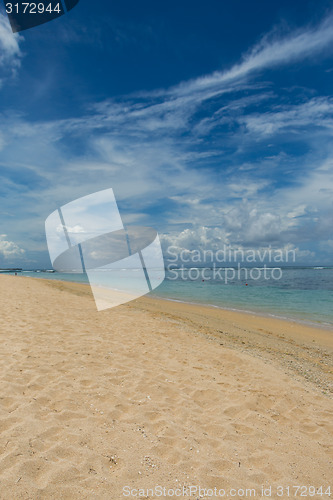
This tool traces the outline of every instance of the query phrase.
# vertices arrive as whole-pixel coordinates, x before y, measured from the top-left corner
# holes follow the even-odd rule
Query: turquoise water
[[[333,269],[282,269],[282,279],[267,281],[263,279],[253,280],[249,278],[242,280],[236,279],[227,283],[220,280],[208,280],[202,281],[202,279],[166,281],[153,293],[157,296],[178,300],[211,305],[219,307],[273,315],[281,317],[318,323],[333,327]]]
[[[280,279],[265,279],[254,274],[254,279],[244,275],[225,281],[225,274],[214,279],[214,271],[206,269],[203,276],[202,269],[177,271],[167,271],[165,280],[157,289],[149,294],[152,296],[187,302],[210,305],[218,307],[267,314],[315,323],[333,327],[333,268],[284,268]],[[38,278],[51,279],[88,283],[87,276],[82,274],[22,272],[22,275]]]

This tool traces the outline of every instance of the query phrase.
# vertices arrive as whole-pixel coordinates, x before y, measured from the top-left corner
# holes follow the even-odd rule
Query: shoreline
[[[292,322],[302,325],[332,331],[333,336],[333,324],[327,323],[322,323],[308,320],[304,320],[297,318],[292,317],[282,316],[268,312],[254,311],[223,306],[219,306],[214,304],[206,303],[202,303],[170,298],[163,297],[156,295],[152,295],[151,297],[158,300],[162,300],[181,303],[182,304],[187,304],[201,307],[205,307],[238,313],[267,318],[275,319],[283,321]]]
[[[217,309],[225,311],[231,311],[236,313],[247,314],[262,317],[276,319],[289,322],[294,322],[298,324],[331,331],[333,332],[333,323],[320,322],[285,316],[265,311],[256,311],[240,309],[231,307],[221,306],[209,303],[201,303],[171,298],[164,297],[156,295],[149,295],[147,296],[158,300],[162,300],[179,303],[187,304],[202,307]],[[25,276],[22,274],[14,277],[23,277],[28,278],[62,282],[67,283],[74,283],[91,287],[90,284],[76,281],[64,280],[53,278],[36,276]]]
[[[333,333],[328,329],[293,321],[245,312],[236,311],[180,302],[175,302],[154,297],[145,296],[123,306],[138,309],[161,315],[185,324],[192,332],[203,336],[218,344],[240,351],[263,360],[267,363],[271,363],[290,374],[296,379],[314,388],[333,398]]]
[[[217,343],[248,354],[288,371],[295,379],[319,390],[330,397],[333,397],[333,333],[330,329],[303,323],[293,320],[262,315],[250,312],[236,311],[178,301],[147,295],[116,307],[100,311],[98,315],[109,315],[118,307],[122,310],[131,310],[135,309],[152,314],[156,317],[166,317],[185,325],[194,333],[204,336]],[[66,290],[91,297],[91,305],[95,308],[90,288],[87,284],[63,281],[54,279],[41,279],[52,288]]]

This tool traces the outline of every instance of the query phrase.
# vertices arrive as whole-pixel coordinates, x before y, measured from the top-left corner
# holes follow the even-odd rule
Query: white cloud
[[[25,252],[25,250],[21,248],[15,243],[12,241],[6,240],[7,236],[6,234],[2,234],[1,236],[0,234],[0,253],[5,259],[13,257],[22,257],[22,256]]]
[[[225,229],[218,227],[210,227],[200,226],[193,229],[185,229],[179,233],[175,232],[168,234],[160,235],[160,237],[166,261],[175,262],[178,260],[188,266],[199,264],[202,265],[208,265],[214,262],[241,262],[244,255],[254,255],[257,261],[269,260],[271,256],[281,255],[280,266],[284,263],[296,264],[308,259],[312,259],[316,256],[314,252],[307,250],[303,250],[296,246],[290,243],[285,244],[263,245],[254,244],[243,245],[239,243],[232,243]],[[247,262],[245,258],[243,262]]]
[[[284,245],[328,238],[328,224],[320,221],[329,219],[333,196],[332,166],[333,152],[330,138],[333,122],[333,101],[324,97],[308,98],[302,94],[303,103],[297,105],[281,104],[264,83],[249,83],[249,76],[267,68],[330,52],[333,40],[332,17],[314,28],[308,28],[284,37],[266,37],[236,65],[228,71],[215,73],[168,89],[125,98],[91,106],[88,115],[80,118],[34,123],[16,117],[4,119],[1,125],[2,165],[10,171],[0,185],[6,196],[6,210],[15,214],[21,206],[20,216],[15,221],[16,229],[35,251],[45,245],[43,224],[46,217],[60,205],[109,186],[113,188],[125,222],[136,220],[153,225],[172,234],[176,227],[180,237],[164,236],[165,243],[175,237],[180,247],[209,246],[224,243],[232,245]],[[288,127],[294,131],[309,126],[307,138],[313,136],[313,125],[321,128],[310,152],[301,157],[293,157],[280,149],[271,154],[260,153],[261,141],[268,139],[272,144],[280,131]],[[19,40],[9,33],[6,26],[7,54],[16,59],[20,58]],[[214,136],[220,124],[231,128],[223,134]],[[70,141],[74,138],[77,149],[68,155]],[[20,181],[21,173],[30,181],[29,189]],[[208,111],[202,107],[202,102],[212,98]],[[286,183],[274,182],[286,172]],[[214,140],[210,143],[203,138],[208,132]],[[257,106],[269,107],[265,113]],[[240,94],[245,88],[250,95]]]
[[[70,233],[77,234],[87,232],[79,225],[77,225],[72,227],[70,226],[66,226],[66,230]],[[56,228],[56,232],[62,234],[63,234],[64,230],[63,226],[61,225],[60,225]]]
[[[17,34],[13,34],[7,16],[0,14],[0,66],[1,70],[13,74],[19,68],[22,55],[19,43],[23,40],[22,36]]]
[[[324,55],[332,52],[333,32],[332,28],[333,16],[332,14],[324,19],[322,23],[314,27],[310,27],[304,28],[285,36],[281,36],[276,29],[271,34],[264,36],[258,44],[243,57],[243,61],[239,64],[234,65],[230,70],[224,71],[217,71],[210,75],[187,82],[176,87],[172,90],[178,95],[192,95],[198,92],[217,92],[223,83],[225,85],[235,81],[243,80],[253,73],[277,66],[290,64],[298,60],[313,57],[319,54]]]
[[[220,227],[214,227],[214,228],[203,226],[198,226],[194,229],[185,229],[179,233],[177,231],[170,234],[164,234],[160,236],[162,244],[165,249],[170,246],[174,246],[180,251],[185,249],[190,251],[198,249],[203,250],[212,249],[217,250],[224,245],[229,245],[229,239],[226,230]]]
[[[301,204],[303,205],[296,206],[291,212],[287,213],[287,216],[292,219],[295,218],[297,218],[306,214],[307,205],[305,204]]]
[[[148,132],[155,136],[161,133],[168,134],[188,129],[189,121],[206,100],[216,98],[225,94],[234,93],[256,88],[260,90],[260,85],[249,82],[249,77],[265,69],[288,65],[298,60],[331,54],[333,45],[333,13],[319,25],[302,29],[288,35],[279,35],[275,29],[270,36],[266,35],[255,47],[244,56],[242,62],[224,71],[216,71],[210,74],[189,81],[185,81],[169,89],[154,91],[128,97],[125,102],[121,103],[110,100],[92,106],[95,115],[86,119],[67,121],[67,125],[71,130],[84,128],[97,129],[107,126],[125,127],[124,132],[137,137]],[[194,126],[198,133],[206,134],[215,125],[220,123],[231,110],[238,110],[251,103],[270,98],[273,94],[267,91],[261,95],[251,96],[237,100],[228,106],[223,107],[216,113],[204,118]],[[260,119],[256,125],[255,116],[248,125],[256,128],[260,131],[269,131],[271,126],[275,129],[280,125],[272,125],[269,114],[265,123],[261,124]],[[325,111],[325,103],[318,100],[312,103],[317,110],[307,110],[305,104],[304,113],[308,115],[316,112],[318,119]],[[297,108],[292,114],[297,117]],[[285,123],[283,114],[280,121]],[[136,101],[139,96],[140,102]]]
[[[289,130],[298,131],[305,127],[311,126],[311,135],[315,132],[314,127],[321,128],[326,128],[331,134],[333,131],[333,99],[325,97],[316,97],[298,105],[286,105],[278,107],[269,112],[261,113],[253,113],[247,116],[240,117],[239,121],[245,123],[248,130],[256,135],[268,136],[273,135],[282,130]]]

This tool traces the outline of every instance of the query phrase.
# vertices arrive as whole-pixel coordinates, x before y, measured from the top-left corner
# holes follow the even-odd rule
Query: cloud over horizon
[[[230,67],[162,89],[140,92],[100,101],[90,100],[81,114],[52,120],[31,120],[28,116],[9,111],[3,117],[0,127],[1,173],[1,192],[7,211],[15,215],[8,220],[11,230],[4,229],[17,244],[27,249],[27,255],[46,255],[43,225],[45,218],[57,207],[76,198],[107,187],[113,187],[125,223],[138,222],[154,226],[164,237],[164,241],[182,245],[201,245],[204,237],[205,248],[213,247],[216,243],[257,248],[269,246],[284,248],[289,245],[297,249],[300,260],[331,262],[331,248],[333,216],[333,102],[331,96],[317,90],[297,75],[297,67],[293,69],[298,85],[290,84],[290,65],[300,62],[308,68],[316,67],[320,75],[325,69],[318,62],[330,59],[333,54],[333,17],[330,13],[320,23],[287,33],[274,29],[240,57],[240,61]],[[0,16],[0,46],[4,47],[3,61],[10,60],[13,68],[18,67],[22,55],[18,39],[11,39]],[[6,228],[6,217],[1,217]]]

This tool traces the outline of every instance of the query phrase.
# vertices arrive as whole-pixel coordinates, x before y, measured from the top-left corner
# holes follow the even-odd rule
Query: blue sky
[[[18,265],[27,268],[50,267],[43,222],[56,208],[77,198],[109,187],[113,188],[124,223],[154,226],[162,237],[164,247],[171,244],[181,249],[254,248],[296,249],[297,264],[333,264],[333,2],[295,1],[223,1],[115,2],[82,0],[70,13],[47,24],[13,35],[3,11],[0,15],[0,225],[0,267]]]

